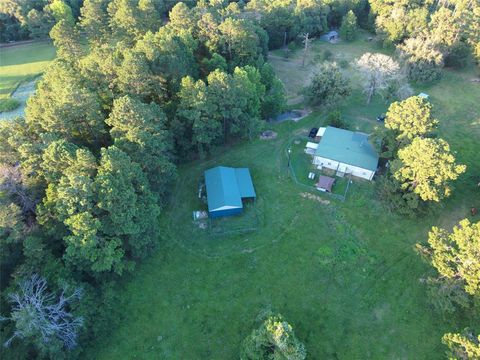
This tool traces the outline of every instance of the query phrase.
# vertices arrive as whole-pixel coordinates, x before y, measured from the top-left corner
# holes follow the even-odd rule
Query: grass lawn
[[[42,73],[45,68],[55,56],[55,48],[51,42],[38,42],[3,48],[0,48],[0,100],[8,98],[11,94],[21,82],[32,79]]]
[[[296,181],[305,186],[305,187],[316,195],[322,196],[328,199],[330,195],[321,192],[317,190],[315,185],[317,184],[319,175],[326,175],[335,178],[335,182],[332,188],[332,193],[344,197],[349,179],[346,177],[335,177],[335,171],[327,169],[321,171],[317,169],[315,165],[312,164],[313,157],[304,152],[305,146],[307,141],[312,140],[304,137],[297,137],[292,140],[288,146],[291,151],[291,163],[290,165],[296,179]],[[309,179],[308,176],[311,171],[316,174],[315,180]],[[361,181],[359,178],[357,181]]]
[[[408,219],[389,214],[376,199],[373,182],[355,182],[344,203],[331,198],[329,204],[300,196],[306,189],[294,183],[288,174],[286,150],[292,138],[323,122],[326,114],[315,112],[297,123],[287,122],[272,126],[279,138],[267,141],[257,140],[232,146],[209,159],[180,166],[179,180],[172,192],[172,200],[161,219],[162,232],[158,250],[137,268],[130,278],[122,284],[125,303],[120,304],[123,316],[108,337],[100,338],[84,357],[94,359],[237,359],[242,340],[252,331],[257,314],[268,305],[281,312],[293,326],[299,339],[306,344],[309,359],[440,359],[445,352],[440,338],[444,333],[474,326],[474,319],[452,317],[447,320],[433,310],[427,302],[425,286],[420,280],[433,271],[413,250],[415,243],[424,241],[432,225],[450,227],[459,220],[468,216],[470,205],[480,206],[480,193],[476,185],[480,180],[480,163],[478,159],[480,132],[480,84],[469,82],[474,70],[459,72],[447,71],[442,80],[430,86],[416,89],[428,92],[440,122],[439,135],[449,142],[459,161],[467,165],[468,170],[457,182],[452,196],[422,218]],[[257,194],[258,230],[247,234],[228,236],[212,236],[192,223],[192,211],[205,207],[197,197],[198,180],[204,170],[217,165],[250,167]],[[345,104],[343,112],[353,128],[369,132],[378,124],[371,117],[387,107],[380,99],[367,107],[358,93]],[[340,45],[345,57],[357,56],[375,45],[359,40],[350,47]],[[287,83],[290,97],[297,96]],[[289,76],[296,79],[300,74],[292,72]]]

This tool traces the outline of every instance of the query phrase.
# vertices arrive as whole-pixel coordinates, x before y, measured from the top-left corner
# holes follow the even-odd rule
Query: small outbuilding
[[[429,95],[425,93],[422,92],[417,95],[417,96],[423,99],[427,100],[429,99]]]
[[[337,31],[333,30],[330,31],[320,36],[320,40],[333,43],[339,40],[339,34]]]
[[[319,191],[328,192],[332,192],[332,187],[335,181],[335,179],[327,176],[321,176],[320,175],[319,180],[316,186]]]
[[[243,201],[249,199],[255,200],[256,195],[250,173],[248,168],[235,168],[219,166],[208,170],[204,173],[207,196],[208,212],[210,218],[216,218],[241,214],[243,210]]]

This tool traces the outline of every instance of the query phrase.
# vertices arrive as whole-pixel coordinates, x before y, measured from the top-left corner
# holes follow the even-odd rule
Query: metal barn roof
[[[377,169],[379,158],[373,146],[369,143],[367,135],[359,132],[354,132],[329,126],[327,127],[314,155],[373,171]]]
[[[204,172],[207,195],[208,208],[210,212],[229,209],[241,208],[243,207],[242,198],[251,198],[256,196],[249,170],[248,168],[235,168],[219,166],[208,170]]]

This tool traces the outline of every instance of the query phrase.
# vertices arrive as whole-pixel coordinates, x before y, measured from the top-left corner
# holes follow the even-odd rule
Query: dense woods
[[[208,156],[224,145],[257,137],[266,121],[286,109],[284,86],[267,60],[269,50],[300,42],[301,35],[317,37],[331,28],[339,28],[345,40],[354,40],[358,26],[377,33],[385,47],[396,47],[399,60],[383,54],[365,54],[354,64],[363,78],[367,104],[375,94],[399,93],[406,81],[431,82],[441,77],[443,66],[462,67],[472,60],[480,61],[480,4],[474,1],[458,0],[447,2],[419,1],[253,0],[248,2],[141,0],[3,0],[0,5],[0,42],[52,37],[58,54],[39,82],[35,95],[28,102],[25,117],[10,122],[0,121],[0,246],[3,328],[0,339],[9,346],[4,352],[8,358],[82,358],[82,352],[96,336],[104,336],[121,317],[115,306],[121,299],[116,291],[117,281],[132,272],[140,260],[162,247],[162,232],[158,220],[169,200],[170,189],[177,177],[177,164]],[[447,142],[434,134],[439,122],[431,115],[431,105],[417,96],[390,104],[383,131],[378,136],[382,155],[392,165],[380,182],[380,194],[395,213],[417,216],[429,202],[438,202],[452,194],[450,184],[465,171],[465,166],[457,162]],[[478,313],[480,259],[478,225],[463,221],[450,232],[433,227],[427,243],[417,249],[439,272],[439,277],[427,280],[432,289],[448,287],[450,301],[440,309],[462,307]],[[244,342],[241,356],[245,359],[264,358],[273,346],[279,358],[305,359],[306,350],[283,317],[271,315]],[[352,91],[336,63],[324,64],[307,90],[310,104],[332,108]],[[445,334],[444,341],[459,358],[466,358],[464,347],[477,356],[479,338],[460,328],[458,334]]]

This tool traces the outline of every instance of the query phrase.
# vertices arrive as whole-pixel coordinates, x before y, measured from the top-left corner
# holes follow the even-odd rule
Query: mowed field
[[[18,85],[20,83],[34,78],[43,72],[45,68],[55,56],[55,49],[52,43],[48,41],[38,42],[18,45],[2,48],[0,48],[0,100],[8,98]]]
[[[292,137],[322,123],[327,115],[317,111],[298,123],[288,122],[270,127],[280,135],[274,141],[255,140],[223,149],[206,160],[180,166],[178,182],[172,192],[171,202],[160,220],[163,229],[158,248],[122,285],[123,302],[119,305],[122,316],[112,327],[112,334],[99,339],[85,356],[90,359],[237,359],[242,340],[253,330],[258,313],[268,306],[283,314],[293,326],[299,339],[305,343],[309,359],[442,359],[445,351],[440,339],[445,332],[458,331],[473,325],[474,319],[456,317],[447,319],[432,309],[427,300],[427,292],[421,280],[434,272],[414,251],[414,244],[425,240],[432,225],[448,227],[468,216],[471,205],[480,206],[480,162],[478,158],[480,139],[480,84],[469,81],[476,75],[473,69],[462,71],[446,71],[442,80],[430,86],[415,89],[429,93],[440,123],[439,135],[449,142],[459,161],[467,165],[468,170],[455,185],[453,196],[421,218],[407,219],[390,214],[375,197],[375,183],[354,182],[344,203],[325,196],[329,203],[304,197],[304,188],[294,184],[288,173],[286,150]],[[192,223],[192,211],[206,207],[197,197],[198,184],[202,171],[217,165],[250,167],[258,198],[259,227],[257,231],[242,235],[212,236]],[[377,98],[368,107],[358,87],[341,110],[351,127],[370,132],[377,124],[373,117],[386,110],[387,104]],[[287,88],[290,99],[297,97],[304,78],[310,76],[310,72],[288,64],[282,59],[271,59]],[[328,46],[334,55],[352,59],[367,51],[378,51],[374,44],[359,40],[352,44],[314,44],[314,53]],[[302,54],[296,53],[289,61],[300,61]]]

